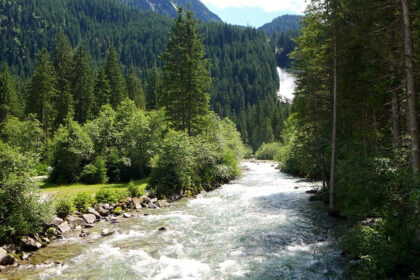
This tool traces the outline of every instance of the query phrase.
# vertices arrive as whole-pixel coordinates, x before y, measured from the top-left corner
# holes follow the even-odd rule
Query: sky
[[[209,9],[220,17],[226,23],[248,26],[259,27],[279,16],[286,14],[303,14],[306,5],[305,0],[201,0]]]

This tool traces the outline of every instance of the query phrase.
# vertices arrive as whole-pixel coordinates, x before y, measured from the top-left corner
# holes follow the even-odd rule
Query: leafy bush
[[[122,208],[118,206],[118,207],[113,210],[113,213],[117,215],[121,215],[122,213]]]
[[[69,215],[71,215],[74,211],[74,209],[72,201],[67,199],[62,199],[64,200],[59,200],[56,204],[55,208],[56,210],[57,216],[62,218],[64,219]]]
[[[107,174],[107,170],[105,165],[105,161],[100,157],[97,157],[94,162],[87,165],[84,168],[80,175],[81,181],[89,184],[93,184],[106,183],[108,180]]]
[[[30,155],[22,155],[15,149],[5,144],[0,141],[0,237],[0,244],[8,242],[13,242],[13,240],[25,235],[33,234],[41,230],[44,224],[49,222],[53,214],[54,210],[49,199],[41,198],[41,194],[38,187],[29,179],[34,175],[33,166],[37,159]]]
[[[92,202],[92,197],[89,193],[85,192],[81,192],[77,194],[73,201],[73,204],[76,209],[80,212],[82,213],[86,213],[87,212],[87,208],[91,206]]]
[[[129,196],[129,192],[125,189],[116,189],[115,192],[115,196],[117,200],[117,202],[121,203],[125,201],[125,199]]]
[[[102,188],[97,192],[95,196],[95,200],[99,203],[111,203],[109,204],[115,203],[119,200],[118,199],[114,190],[105,188]]]
[[[128,191],[131,197],[139,197],[143,195],[143,194],[140,190],[138,186],[136,186],[134,182],[131,181],[128,186]]]
[[[282,146],[281,143],[275,142],[271,142],[273,143],[263,143],[259,149],[257,151],[255,155],[257,159],[262,160],[274,160],[277,153],[279,153],[280,150]]]

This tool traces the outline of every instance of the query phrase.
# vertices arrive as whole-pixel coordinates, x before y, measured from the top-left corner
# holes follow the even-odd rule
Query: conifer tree
[[[146,106],[148,110],[151,110],[156,109],[160,107],[160,97],[162,89],[161,76],[160,70],[158,69],[156,65],[154,65],[150,71],[149,71],[147,84],[146,87]]]
[[[94,97],[93,114],[96,115],[99,113],[101,107],[106,104],[109,104],[110,100],[111,89],[109,81],[107,78],[104,68],[100,68],[96,76],[94,91]]]
[[[166,109],[167,115],[176,129],[186,130],[190,136],[197,130],[200,122],[200,118],[208,113],[209,101],[209,97],[206,92],[209,88],[211,81],[209,70],[211,64],[204,57],[204,49],[203,40],[199,34],[197,21],[193,18],[193,14],[188,10],[185,16],[181,7],[178,11],[178,17],[173,27],[171,36],[165,52],[161,57],[164,62],[163,73],[163,80],[164,88],[162,96],[162,104]]]
[[[41,123],[44,132],[45,140],[52,134],[57,115],[57,75],[47,50],[43,49],[38,57],[38,67],[36,70],[28,87],[27,112],[35,114]]]
[[[146,108],[145,101],[144,93],[143,91],[142,84],[136,73],[134,68],[131,68],[130,74],[129,75],[127,79],[127,89],[128,97],[135,102],[136,106],[139,108],[144,109]]]
[[[74,106],[75,120],[82,124],[88,120],[91,116],[91,112],[93,103],[93,99],[94,83],[92,71],[89,64],[89,54],[82,48],[84,47],[79,47],[76,52],[74,56],[74,65],[72,73],[72,91],[74,102]]]
[[[71,94],[71,79],[73,63],[73,50],[71,46],[70,42],[68,38],[64,33],[60,33],[57,39],[56,44],[56,48],[53,54],[53,63],[55,70],[57,74],[57,117],[55,121],[55,128],[58,128],[59,125],[64,123],[64,121],[69,113],[73,110],[73,100]]]
[[[110,46],[106,59],[105,70],[106,76],[109,81],[110,86],[111,90],[110,95],[110,104],[115,107],[120,104],[122,100],[126,97],[126,90],[124,78],[122,74],[121,69],[120,62],[117,56],[117,53],[114,46]]]
[[[20,116],[19,99],[16,90],[15,86],[14,81],[10,73],[7,65],[5,65],[0,73],[0,123],[6,119],[8,115]]]

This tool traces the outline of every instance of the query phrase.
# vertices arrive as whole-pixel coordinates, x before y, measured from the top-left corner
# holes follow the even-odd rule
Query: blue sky
[[[286,14],[303,14],[306,5],[305,0],[201,0],[211,11],[215,13],[226,23],[248,26],[259,27],[264,24],[271,21],[277,17]]]

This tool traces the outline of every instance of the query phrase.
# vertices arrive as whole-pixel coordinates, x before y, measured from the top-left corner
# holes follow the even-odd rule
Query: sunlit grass
[[[90,185],[78,183],[74,184],[66,185],[60,185],[48,183],[41,183],[40,187],[42,192],[46,194],[52,195],[56,200],[64,199],[64,198],[68,199],[72,199],[80,192],[86,192],[92,194],[92,195],[98,192],[101,188],[116,190],[120,190],[127,189],[129,183],[111,184],[100,184]],[[134,184],[139,187],[140,191],[144,192],[147,185],[147,179],[140,180],[134,181]]]

